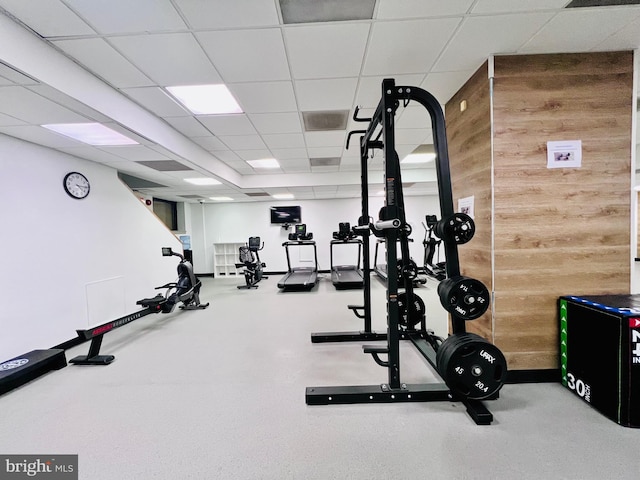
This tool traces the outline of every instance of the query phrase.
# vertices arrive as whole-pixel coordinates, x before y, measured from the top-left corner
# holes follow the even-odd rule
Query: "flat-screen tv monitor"
[[[276,207],[270,207],[270,216],[272,224],[296,224],[301,222],[301,206],[278,206]]]

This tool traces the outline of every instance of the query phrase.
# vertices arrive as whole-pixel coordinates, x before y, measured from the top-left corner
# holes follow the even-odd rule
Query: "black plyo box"
[[[560,365],[563,385],[603,414],[621,425],[629,427],[640,427],[640,343],[640,295],[605,295],[601,296],[562,296],[558,301],[560,328]]]

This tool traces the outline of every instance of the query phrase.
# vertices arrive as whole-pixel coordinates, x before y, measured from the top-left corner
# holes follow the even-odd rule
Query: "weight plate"
[[[470,241],[473,237],[475,233],[475,224],[473,220],[469,215],[462,213],[455,213],[447,219],[443,219],[435,225],[434,232],[437,236],[446,241],[451,241],[457,244],[464,244]]]
[[[404,284],[404,279],[413,280],[417,278],[418,274],[418,266],[414,260],[410,260],[406,266],[403,266],[403,262],[401,258],[398,258],[396,266],[397,264],[398,280],[399,284]]]
[[[397,300],[398,308],[400,317],[399,320],[401,327],[410,328],[414,327],[421,322],[425,315],[425,305],[423,299],[414,293],[410,302],[406,292],[403,292],[398,295]]]
[[[505,357],[497,347],[478,335],[471,333],[463,333],[453,335],[446,339],[438,349],[436,357],[436,363],[438,371],[452,392],[466,398],[479,400],[490,397],[499,391],[505,381],[507,373],[507,365]]]
[[[437,289],[442,306],[450,313],[459,317],[465,320],[473,320],[483,315],[488,309],[490,300],[490,296],[489,292],[483,283],[475,279],[463,276],[456,276],[441,281]]]

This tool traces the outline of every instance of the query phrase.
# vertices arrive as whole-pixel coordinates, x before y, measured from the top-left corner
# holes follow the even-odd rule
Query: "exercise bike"
[[[260,237],[250,237],[246,245],[239,247],[239,263],[235,264],[236,268],[243,268],[243,272],[245,279],[245,285],[240,285],[236,287],[239,289],[259,288],[257,284],[263,279],[269,278],[263,275],[263,267],[267,266],[260,260],[258,252],[264,248],[264,241],[261,246]]]
[[[168,313],[172,312],[178,303],[182,303],[179,308],[185,310],[189,310],[204,309],[208,307],[209,303],[204,304],[200,303],[199,294],[201,286],[201,281],[194,275],[192,264],[180,254],[172,251],[171,247],[162,247],[162,256],[176,256],[181,259],[177,267],[178,278],[176,282],[172,282],[155,288],[156,290],[165,289],[165,294],[159,294],[152,298],[139,300],[135,303],[146,307],[154,307],[158,309],[163,313]]]

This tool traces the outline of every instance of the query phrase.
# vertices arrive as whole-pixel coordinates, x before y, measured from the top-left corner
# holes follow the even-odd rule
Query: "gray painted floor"
[[[235,289],[241,279],[205,279],[201,297],[212,304],[207,310],[148,316],[106,335],[101,352],[116,355],[116,362],[105,367],[69,366],[0,397],[1,424],[0,449],[1,454],[78,454],[81,480],[211,479],[409,479],[640,479],[640,430],[618,426],[557,384],[505,385],[497,401],[486,402],[496,419],[491,426],[476,426],[459,403],[444,402],[362,405],[305,406],[305,386],[375,384],[387,382],[386,370],[376,365],[356,344],[310,344],[310,332],[358,330],[362,325],[345,306],[362,303],[362,291],[336,291],[326,277],[313,292],[282,293],[275,287],[279,276],[274,276],[252,291]],[[434,378],[430,369],[409,343],[402,345],[402,381],[422,384]],[[375,328],[384,330],[384,288],[373,279]],[[419,291],[430,311],[440,311],[431,287]],[[87,352],[88,343],[67,351],[67,359]]]

